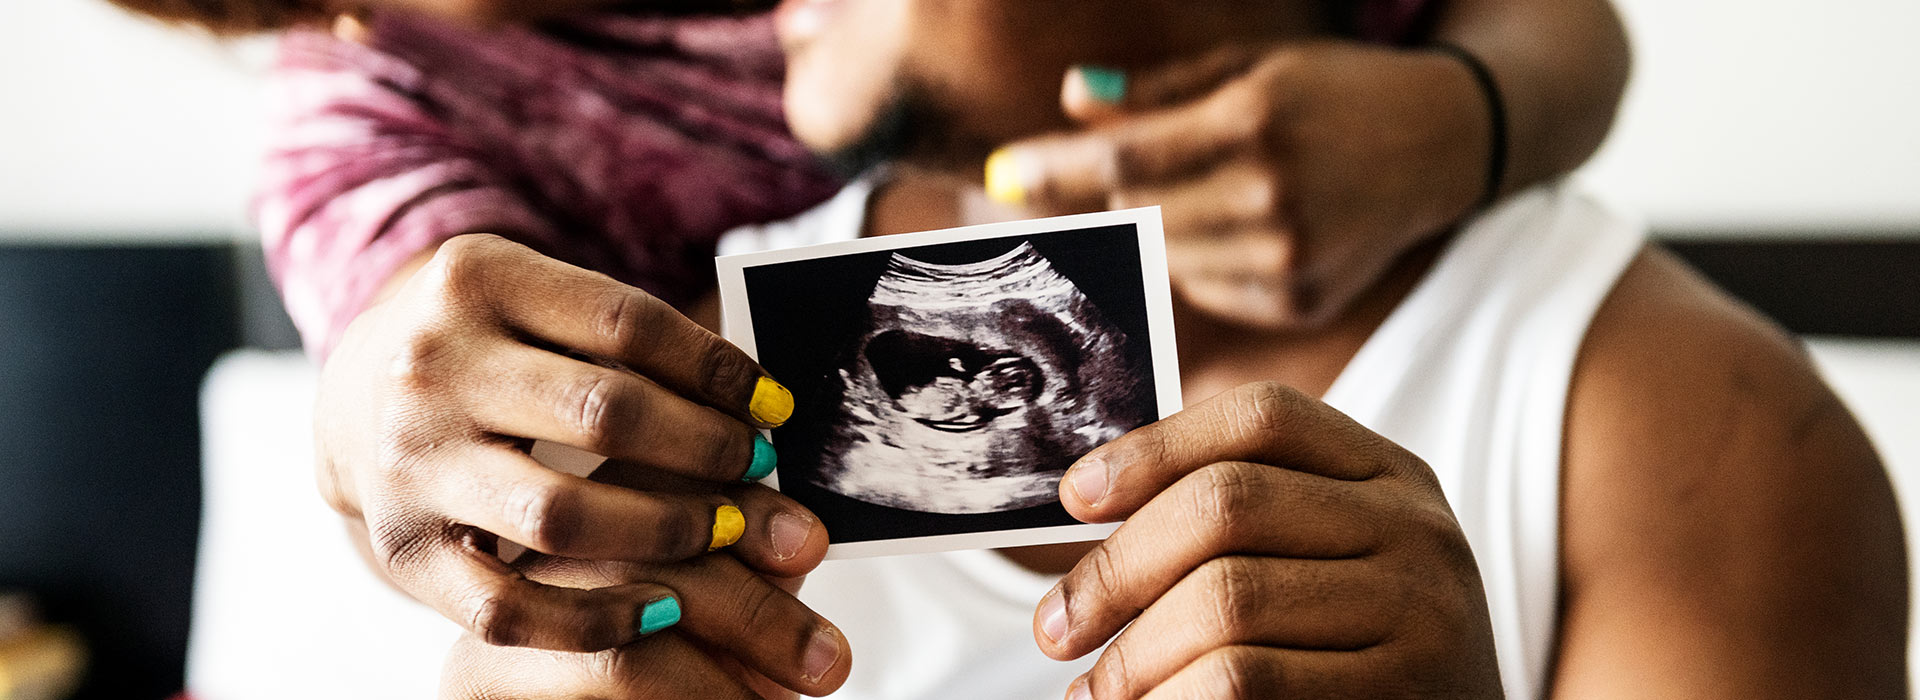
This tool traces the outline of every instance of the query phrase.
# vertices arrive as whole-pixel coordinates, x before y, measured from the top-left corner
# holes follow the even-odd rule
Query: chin
[[[790,129],[802,144],[819,153],[829,153],[852,143],[864,129],[845,114],[848,110],[822,90],[812,89],[795,75],[790,75],[783,94],[783,108]]]
[[[830,62],[825,66],[811,66],[804,55],[791,60],[787,81],[783,93],[783,106],[790,130],[808,148],[831,159],[836,154],[859,148],[872,139],[889,110],[888,106],[895,101],[883,80],[865,81],[847,71],[823,71],[819,67],[839,67]]]
[[[845,177],[853,178],[881,165],[901,161],[928,149],[927,137],[942,132],[945,122],[922,96],[902,83],[890,82],[884,88],[857,90],[844,84],[828,90],[800,89],[807,84],[803,79],[789,81],[785,105],[791,129],[799,140]]]
[[[783,5],[783,15],[791,20],[781,25],[781,40],[788,63],[783,93],[783,105],[791,131],[802,143],[819,154],[831,154],[856,147],[871,134],[892,101],[902,68],[904,37],[881,32],[878,28],[898,26],[898,21],[884,15],[874,17],[868,3],[849,3],[842,0],[793,0]],[[790,18],[812,16],[811,24]],[[879,7],[886,8],[899,0],[885,0]]]

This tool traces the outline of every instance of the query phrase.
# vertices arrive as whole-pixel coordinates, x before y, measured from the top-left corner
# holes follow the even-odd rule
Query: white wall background
[[[1659,228],[1714,231],[1881,230],[1920,236],[1920,39],[1920,3],[1913,0],[1619,0],[1637,43],[1638,72],[1615,137],[1583,175],[1606,196],[1644,212]],[[247,236],[244,207],[260,132],[259,74],[269,52],[263,42],[219,43],[128,17],[100,0],[2,0],[0,4],[0,240],[25,237],[136,240]]]
[[[272,49],[265,41],[219,42],[132,17],[101,0],[0,0],[0,240],[32,239],[152,241],[248,236],[245,209],[261,132],[260,76]]]
[[[1757,232],[1820,229],[1884,230],[1920,235],[1920,39],[1920,0],[1617,0],[1634,39],[1638,70],[1612,139],[1585,173],[1605,195],[1643,211],[1658,228]]]

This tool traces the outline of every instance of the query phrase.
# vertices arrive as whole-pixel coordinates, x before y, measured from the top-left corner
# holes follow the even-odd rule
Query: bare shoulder
[[[1632,687],[1674,697],[1904,697],[1907,590],[1905,553],[1896,503],[1883,468],[1851,415],[1820,379],[1796,340],[1695,274],[1667,252],[1650,247],[1633,263],[1595,318],[1575,369],[1568,406],[1562,497],[1563,626],[1555,694],[1565,697],[1626,695]]]

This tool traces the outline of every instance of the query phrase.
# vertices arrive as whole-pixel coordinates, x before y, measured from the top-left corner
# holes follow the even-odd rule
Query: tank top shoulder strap
[[[1572,186],[1560,183],[1517,194],[1463,226],[1428,274],[1353,357],[1324,400],[1425,459],[1435,470],[1472,545],[1487,592],[1505,687],[1509,698],[1538,698],[1542,692],[1556,628],[1558,588],[1558,524],[1561,444],[1568,389],[1581,343],[1597,309],[1644,245],[1644,226],[1618,215]]]

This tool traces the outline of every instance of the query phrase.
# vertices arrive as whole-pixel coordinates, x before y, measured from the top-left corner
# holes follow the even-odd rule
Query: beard
[[[953,169],[982,159],[991,148],[967,139],[955,128],[953,115],[934,96],[941,92],[921,82],[904,79],[895,81],[884,104],[874,115],[860,136],[841,148],[820,152],[820,159],[837,175],[848,180],[858,179],[886,166],[906,161],[936,169]]]

